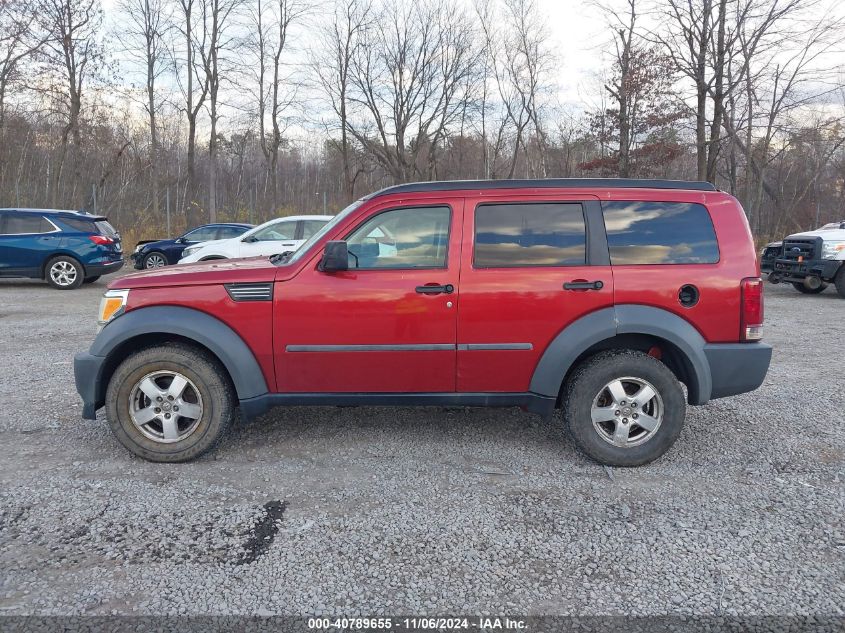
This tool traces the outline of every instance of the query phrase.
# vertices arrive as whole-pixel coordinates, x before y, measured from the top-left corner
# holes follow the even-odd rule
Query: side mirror
[[[242,242],[249,243],[254,243],[259,241],[258,238],[253,235],[249,236],[242,239]]]
[[[320,270],[324,272],[336,272],[348,270],[348,249],[346,241],[329,241],[326,244],[320,266]]]
[[[183,237],[179,237],[174,241],[178,244],[182,244],[186,243],[187,240]]]

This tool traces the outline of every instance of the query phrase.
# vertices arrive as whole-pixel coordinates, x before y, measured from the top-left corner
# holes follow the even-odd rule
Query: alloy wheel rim
[[[50,269],[50,275],[53,282],[60,286],[70,286],[76,281],[78,273],[75,266],[69,262],[65,261],[60,261],[53,264]]]
[[[147,257],[146,262],[146,268],[154,268],[163,267],[165,264],[164,258],[159,255],[154,254]]]
[[[134,426],[146,437],[158,443],[174,443],[185,439],[196,431],[203,414],[203,404],[201,395],[195,384],[181,373],[169,370],[162,370],[147,374],[134,385],[129,395],[129,413]]]
[[[591,416],[594,428],[602,439],[616,447],[629,448],[641,445],[651,439],[658,431],[664,418],[664,406],[660,394],[652,384],[641,378],[628,376],[609,381],[599,392],[593,400],[591,408]]]

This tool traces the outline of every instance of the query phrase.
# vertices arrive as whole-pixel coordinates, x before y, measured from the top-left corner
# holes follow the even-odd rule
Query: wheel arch
[[[83,268],[83,276],[87,276],[87,268],[85,263],[81,257],[78,254],[71,251],[63,250],[56,250],[45,256],[45,257],[40,266],[40,278],[46,280],[48,264],[58,257],[67,257],[76,261]]]
[[[133,310],[119,317],[105,327],[93,342],[89,352],[93,356],[104,358],[97,382],[97,403],[103,402],[106,387],[117,366],[132,353],[146,347],[173,342],[179,342],[203,349],[217,359],[223,366],[240,400],[256,397],[268,393],[267,383],[253,352],[238,334],[227,325],[215,317],[191,308],[172,306],[152,306]]]
[[[660,351],[661,359],[680,381],[687,386],[689,403],[693,405],[705,404],[710,398],[712,385],[709,363],[704,352],[705,340],[693,326],[681,317],[659,308],[637,305],[620,305],[600,310],[580,318],[561,331],[546,348],[533,374],[529,391],[559,399],[562,388],[573,369],[586,358],[607,349],[635,349],[646,352],[656,346]]]

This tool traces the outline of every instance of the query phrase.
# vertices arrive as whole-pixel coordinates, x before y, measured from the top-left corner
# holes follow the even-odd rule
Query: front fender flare
[[[230,327],[218,319],[203,312],[190,308],[174,306],[151,306],[130,311],[111,322],[96,337],[89,351],[89,355],[106,359],[119,348],[136,337],[151,334],[174,335],[194,341],[210,350],[226,368],[232,380],[239,400],[255,397],[268,392],[266,381],[254,354],[240,336]],[[106,386],[102,385],[103,393]]]

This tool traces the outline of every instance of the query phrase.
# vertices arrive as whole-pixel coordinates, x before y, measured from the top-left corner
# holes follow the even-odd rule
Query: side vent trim
[[[273,283],[231,283],[224,286],[231,299],[236,302],[257,301],[272,301],[273,295]]]

